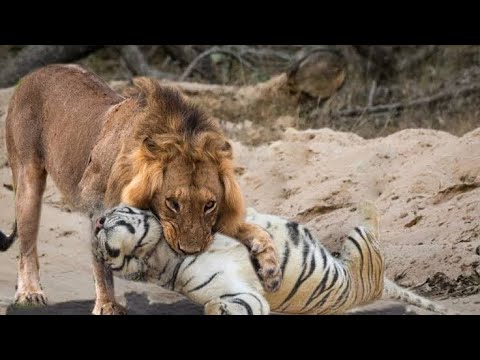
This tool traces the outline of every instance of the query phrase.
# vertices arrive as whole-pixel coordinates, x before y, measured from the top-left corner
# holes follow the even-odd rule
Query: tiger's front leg
[[[204,309],[205,315],[268,315],[270,312],[270,308],[268,303],[263,296],[257,293],[238,293],[236,294],[225,294],[206,303]]]

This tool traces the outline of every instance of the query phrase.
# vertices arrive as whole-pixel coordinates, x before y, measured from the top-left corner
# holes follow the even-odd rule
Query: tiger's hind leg
[[[361,221],[362,225],[355,228],[346,239],[341,254],[341,259],[346,267],[349,271],[354,289],[354,297],[352,294],[352,306],[355,305],[365,304],[381,297],[383,292],[385,267],[384,262],[384,255],[380,248],[378,241],[379,231],[379,227],[378,216],[375,207],[372,203],[366,202],[359,205],[359,211],[362,218]]]
[[[206,303],[204,309],[205,315],[268,315],[270,312],[269,304],[263,296],[257,293],[236,293],[232,294],[225,294]]]

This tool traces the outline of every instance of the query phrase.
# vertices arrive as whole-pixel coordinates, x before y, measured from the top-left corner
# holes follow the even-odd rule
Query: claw
[[[24,292],[18,293],[17,291],[14,304],[21,306],[42,306],[47,305],[47,300],[45,296],[42,292]]]

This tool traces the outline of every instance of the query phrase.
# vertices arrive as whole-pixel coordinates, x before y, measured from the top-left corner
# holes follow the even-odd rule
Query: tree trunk
[[[22,77],[37,68],[53,63],[70,62],[79,59],[96,50],[102,47],[98,45],[30,45],[21,50],[15,58],[8,62],[4,68],[0,72],[0,88],[12,86]]]

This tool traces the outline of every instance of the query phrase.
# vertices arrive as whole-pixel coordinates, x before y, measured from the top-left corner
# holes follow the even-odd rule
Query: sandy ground
[[[337,251],[343,236],[354,226],[355,202],[364,199],[374,200],[380,211],[382,243],[387,256],[387,274],[403,285],[410,286],[421,284],[439,272],[443,273],[455,287],[458,278],[468,278],[470,282],[452,293],[438,297],[437,300],[465,314],[480,314],[480,299],[478,277],[480,270],[480,256],[475,253],[480,245],[480,225],[478,221],[480,206],[480,128],[459,138],[443,132],[427,130],[406,130],[384,138],[365,140],[353,134],[336,132],[327,129],[303,131],[288,129],[281,140],[268,145],[250,147],[234,142],[239,178],[249,206],[254,206],[259,210],[293,218],[309,226],[331,251]],[[39,248],[42,285],[49,299],[50,306],[41,308],[17,308],[10,305],[15,291],[17,243],[7,253],[0,253],[0,314],[89,314],[93,307],[94,289],[90,260],[87,219],[62,209],[60,196],[50,181],[45,194],[39,237]],[[116,292],[120,301],[128,306],[131,314],[202,314],[202,309],[179,295],[149,284],[133,283],[116,278]],[[3,135],[6,109],[11,89],[0,90],[0,228],[8,232],[14,220],[13,193],[7,186],[11,183],[10,170],[7,166]],[[389,301],[382,301],[362,309],[358,314],[428,314],[428,312]]]

